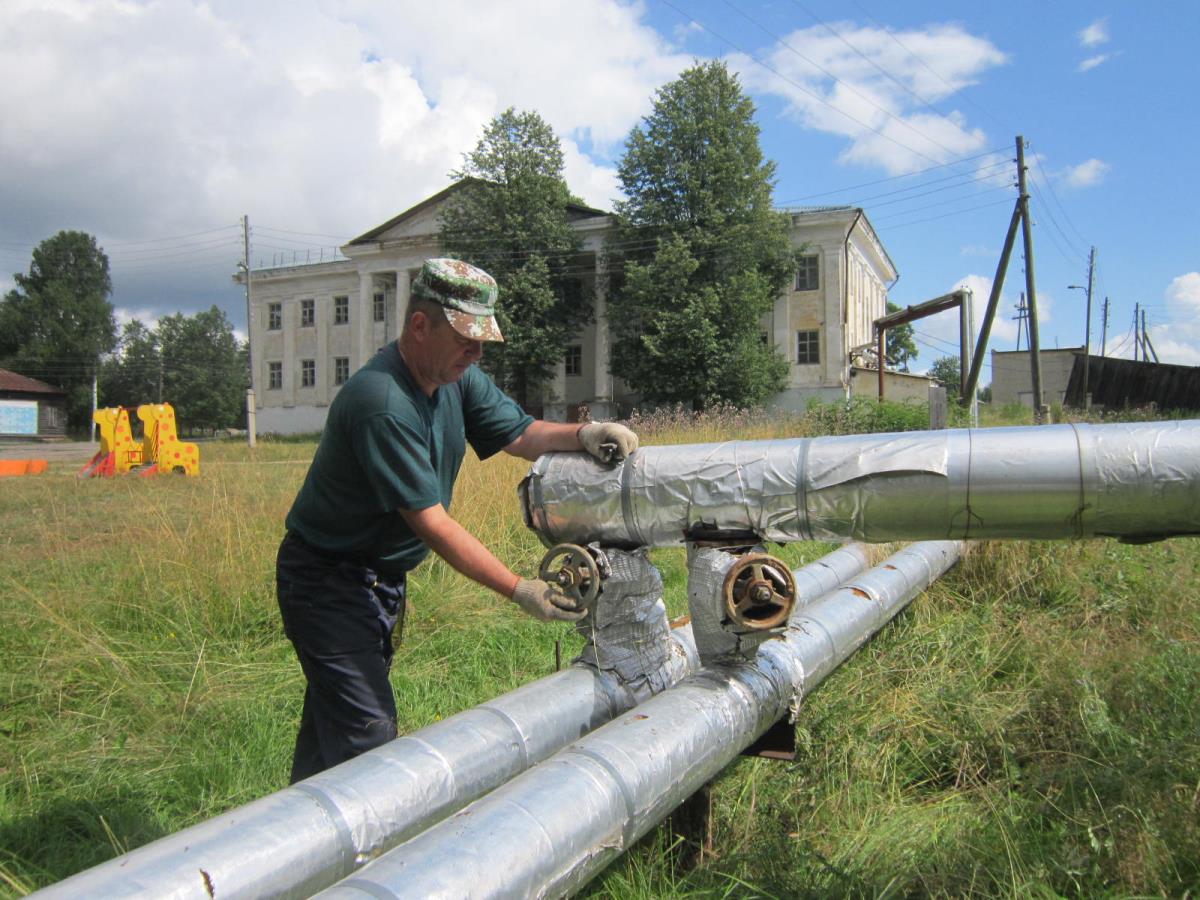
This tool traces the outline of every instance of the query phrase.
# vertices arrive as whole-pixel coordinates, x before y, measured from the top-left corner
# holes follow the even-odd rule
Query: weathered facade
[[[24,439],[65,437],[67,429],[66,393],[52,385],[0,368],[0,439]]]
[[[439,255],[439,208],[460,185],[455,184],[344,245],[340,260],[253,270],[250,333],[259,431],[291,434],[319,430],[337,388],[381,346],[397,338],[404,320],[411,283],[424,259]],[[852,384],[851,350],[872,341],[872,321],[884,314],[888,288],[898,274],[861,209],[849,208],[791,210],[793,244],[800,250],[800,268],[763,323],[763,329],[790,364],[787,388],[771,401],[777,408],[802,409],[811,397],[831,399],[850,395]],[[638,399],[609,371],[608,276],[604,247],[614,223],[604,211],[575,204],[567,209],[582,242],[576,264],[581,295],[593,299],[595,320],[564,347],[564,358],[547,390],[541,414],[550,419],[572,419],[585,405],[593,419],[609,418],[628,411]]]
[[[997,406],[1012,403],[1018,403],[1033,408],[1033,394],[1030,352],[1025,350],[1015,351],[993,351],[991,355],[992,361],[992,403]],[[1044,404],[1065,403],[1068,384],[1076,355],[1083,353],[1082,347],[1039,351]]]

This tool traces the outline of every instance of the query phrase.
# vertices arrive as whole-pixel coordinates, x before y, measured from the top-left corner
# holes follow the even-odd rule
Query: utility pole
[[[1106,352],[1107,330],[1109,319],[1109,298],[1106,296],[1104,300],[1102,322],[1102,332],[1101,357],[1106,357]]]
[[[240,267],[243,273],[246,299],[247,351],[249,386],[246,393],[247,439],[249,447],[254,448],[256,444],[256,403],[253,376],[254,371],[252,351],[252,316],[251,301],[252,293],[250,259],[250,228],[247,215],[242,216],[243,235],[243,259]]]
[[[1021,339],[1023,334],[1027,335],[1027,320],[1028,312],[1025,303],[1025,294],[1021,291],[1019,303],[1017,307],[1017,314],[1014,318],[1018,325],[1018,329],[1016,345],[1016,351],[1019,352],[1021,348]]]
[[[1025,274],[1027,301],[1029,313],[1029,329],[1032,384],[1035,420],[1041,424],[1045,419],[1046,409],[1043,402],[1043,395],[1035,279],[1031,220],[1029,210],[1029,197],[1026,181],[1026,168],[1024,158],[1023,137],[1019,134],[1016,138],[1017,168],[1019,193],[1018,206],[1020,211],[1025,261]]]
[[[1090,329],[1092,296],[1094,281],[1094,270],[1096,254],[1096,250],[1093,245],[1090,250],[1088,279],[1086,293],[1085,357],[1085,362],[1082,381],[1083,406],[1085,410],[1090,408],[1089,389],[1090,354]]]
[[[1149,336],[1146,321],[1146,312],[1143,308],[1141,312],[1143,351],[1143,360],[1147,362],[1152,354],[1155,364],[1159,362],[1158,356]]]

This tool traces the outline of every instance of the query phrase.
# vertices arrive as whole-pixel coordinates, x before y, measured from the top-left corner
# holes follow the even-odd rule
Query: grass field
[[[1180,896],[1200,893],[1200,578],[1200,541],[1178,539],[1133,548],[1113,542],[983,544],[809,698],[798,725],[799,756],[793,764],[744,758],[716,781],[716,858],[684,873],[680,845],[660,828],[588,886],[591,897],[1048,896]],[[304,683],[274,606],[273,563],[283,518],[314,450],[312,442],[267,443],[253,452],[235,443],[205,444],[200,478],[73,479],[73,466],[0,482],[0,893],[15,897],[285,785]],[[570,654],[579,644],[569,627],[535,623],[433,560],[410,577],[410,618],[394,670],[401,731],[412,730],[552,671],[556,638]],[[638,423],[649,443],[922,427],[924,413],[863,405],[849,411],[831,406],[790,422],[726,410],[699,421],[663,413]],[[456,515],[519,572],[532,571],[543,549],[521,524],[514,491],[528,464],[502,457],[466,465],[457,489]],[[681,551],[657,551],[673,613],[686,607]],[[792,545],[791,562],[816,558],[826,546]]]

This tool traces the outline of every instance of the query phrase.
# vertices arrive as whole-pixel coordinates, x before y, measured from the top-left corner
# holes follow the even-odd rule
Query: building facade
[[[67,433],[66,392],[47,383],[0,368],[0,439],[65,438]]]
[[[1028,350],[1010,351],[993,351],[991,352],[992,372],[992,404],[996,406],[1013,403],[1018,403],[1033,408],[1031,356]],[[1083,353],[1083,347],[1040,350],[1041,375],[1043,403],[1048,405],[1065,401],[1068,385],[1076,356]]]
[[[321,430],[329,404],[341,384],[382,346],[398,337],[406,313],[410,287],[424,259],[439,255],[439,209],[462,183],[455,184],[347,243],[341,260],[251,270],[250,336],[258,431],[286,434]],[[854,351],[873,342],[872,322],[885,313],[888,288],[898,274],[862,210],[851,208],[790,210],[792,242],[800,251],[798,271],[763,322],[763,329],[790,364],[787,388],[770,402],[779,409],[802,409],[810,398],[832,399],[849,396],[855,381],[851,363]],[[608,273],[604,247],[614,224],[604,211],[575,204],[567,212],[582,241],[574,269],[580,272],[578,290],[593,299],[594,320],[563,348],[563,360],[546,391],[541,414],[548,419],[571,420],[584,409],[596,420],[625,414],[638,400],[609,370]]]

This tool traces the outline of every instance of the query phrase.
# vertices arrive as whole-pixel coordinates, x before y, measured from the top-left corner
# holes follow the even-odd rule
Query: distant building
[[[0,368],[0,439],[11,439],[57,437],[65,437],[67,425],[66,404],[66,393],[60,389],[41,381]]]
[[[382,346],[397,337],[404,321],[410,286],[424,259],[440,255],[439,215],[442,205],[463,183],[458,182],[342,246],[343,260],[253,269],[250,331],[258,427],[262,432],[295,433],[322,429],[329,403],[341,384]],[[873,390],[872,378],[857,377],[850,360],[855,349],[872,343],[872,322],[885,313],[888,288],[899,275],[861,208],[790,209],[792,242],[802,253],[798,270],[763,322],[764,334],[791,364],[786,389],[770,401],[777,408],[802,410],[810,398],[832,399]],[[582,245],[576,263],[580,296],[592,296],[596,319],[563,348],[563,358],[536,411],[549,419],[572,419],[584,404],[594,419],[625,414],[638,399],[609,369],[610,338],[606,304],[609,280],[604,247],[614,225],[609,213],[574,203],[566,209]]]
[[[1001,405],[1018,402],[1032,409],[1033,403],[1031,360],[1029,351],[992,351],[992,405]],[[1044,404],[1064,403],[1070,378],[1076,355],[1083,353],[1084,347],[1040,350],[1041,376]]]

